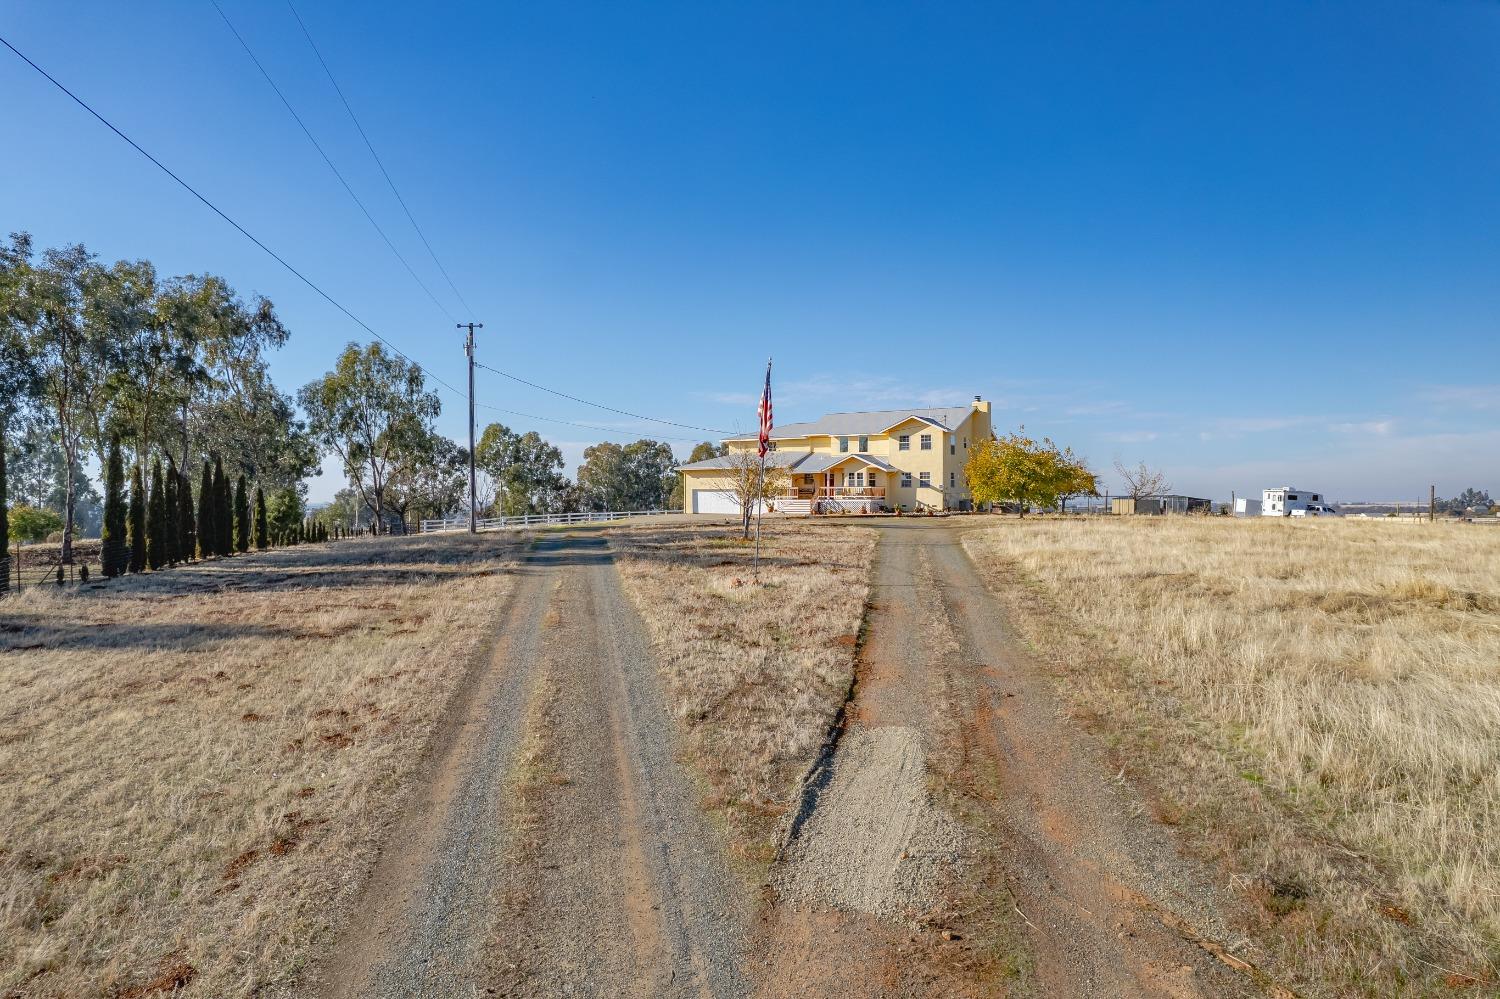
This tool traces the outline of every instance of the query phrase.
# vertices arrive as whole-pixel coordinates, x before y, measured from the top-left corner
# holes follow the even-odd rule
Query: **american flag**
[[[771,362],[768,360],[764,391],[758,407],[759,429],[759,457],[764,458],[768,451],[771,431],[773,424],[773,413],[771,387]]]

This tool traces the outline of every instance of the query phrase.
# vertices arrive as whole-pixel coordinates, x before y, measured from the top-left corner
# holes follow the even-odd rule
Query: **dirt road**
[[[521,578],[503,617],[493,657],[468,685],[439,739],[417,794],[391,834],[362,903],[318,974],[325,996],[609,995],[724,996],[744,994],[738,963],[744,904],[719,861],[720,852],[671,753],[672,731],[640,624],[622,594],[605,537],[582,533],[541,537],[519,570]]]
[[[871,973],[857,979],[868,995],[1016,992],[1048,996],[1227,996],[1260,994],[1260,986],[1216,956],[1230,934],[1222,915],[1230,903],[1207,872],[1186,861],[1130,788],[1108,771],[1098,748],[1063,717],[1045,682],[1007,631],[1001,613],[957,540],[965,521],[913,519],[869,522],[882,532],[856,692],[838,748],[814,782],[778,881],[785,913],[770,922],[766,995],[783,991],[794,982],[820,980],[818,953],[797,943],[810,932],[801,906],[814,905],[822,935],[867,943],[852,950]],[[947,885],[948,901],[965,894],[953,887],[988,873],[1000,882],[969,898],[968,920],[1009,919],[1018,933],[1002,974],[962,957],[963,919],[946,921],[944,934],[920,931],[945,904],[935,887]],[[903,916],[920,932],[872,938],[868,915]],[[959,834],[945,804],[962,804],[983,819]]]
[[[725,869],[722,850],[672,749],[674,733],[641,624],[623,595],[606,536],[581,532],[543,537],[529,554],[500,623],[493,656],[464,687],[412,802],[388,842],[357,914],[317,976],[326,996],[871,996],[986,995],[1212,997],[1262,994],[1253,978],[1234,969],[1225,897],[1207,873],[1184,859],[1132,789],[1108,770],[1098,747],[1065,718],[958,542],[965,521],[868,520],[881,534],[855,692],[837,739],[812,774],[763,898],[751,900]]]

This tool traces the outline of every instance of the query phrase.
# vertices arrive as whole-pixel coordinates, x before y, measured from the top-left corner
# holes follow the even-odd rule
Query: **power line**
[[[280,88],[231,21],[217,0],[210,0],[221,18],[312,145],[349,195],[392,252],[411,276],[438,308],[451,322],[457,320],[420,278],[357,195]]]
[[[435,374],[402,350],[341,303],[195,188],[20,50],[1,34],[0,42],[40,75],[160,170],[201,203],[274,260],[311,290],[370,335],[443,387],[463,399],[464,393]],[[712,433],[730,433],[725,431],[656,419],[594,402],[554,390],[476,361],[477,366],[534,388],[577,402],[628,417],[666,425]],[[630,432],[543,417],[477,402],[482,407],[520,417],[575,427],[615,436],[632,436]],[[698,439],[660,435],[667,439],[695,443]]]
[[[461,397],[463,393],[425,368],[349,310],[222,210],[55,78],[18,49],[5,36],[0,36],[0,42],[71,99],[157,167],[227,223],[252,242],[326,301],[367,332],[435,381]]]
[[[530,387],[579,403],[632,418],[679,428],[697,430],[713,434],[728,434],[733,432],[654,418],[616,408],[571,395],[527,380],[476,361],[477,366],[489,371]]]
[[[628,437],[637,436],[633,432],[606,428],[570,421],[560,420],[512,410],[485,403],[475,403],[479,407],[519,417],[589,430],[614,436]],[[700,443],[700,439],[668,435],[658,435],[660,439],[670,440],[689,443]]]
[[[442,264],[393,181],[328,65],[291,0],[287,0],[287,4],[324,71],[390,188],[433,261],[455,295],[468,313],[474,313]]]

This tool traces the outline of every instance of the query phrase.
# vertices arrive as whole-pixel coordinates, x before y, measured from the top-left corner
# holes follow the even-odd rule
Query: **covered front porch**
[[[886,509],[887,484],[896,471],[885,462],[867,455],[853,454],[845,456],[828,456],[832,461],[824,468],[813,471],[797,470],[790,474],[787,488],[773,501],[774,505],[789,512],[826,513],[872,513]]]

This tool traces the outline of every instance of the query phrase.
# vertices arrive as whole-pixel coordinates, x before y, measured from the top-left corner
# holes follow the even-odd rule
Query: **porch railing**
[[[883,499],[887,493],[884,487],[838,486],[831,487],[824,486],[820,487],[794,487],[784,492],[779,498],[792,499],[842,499],[846,498]]]

